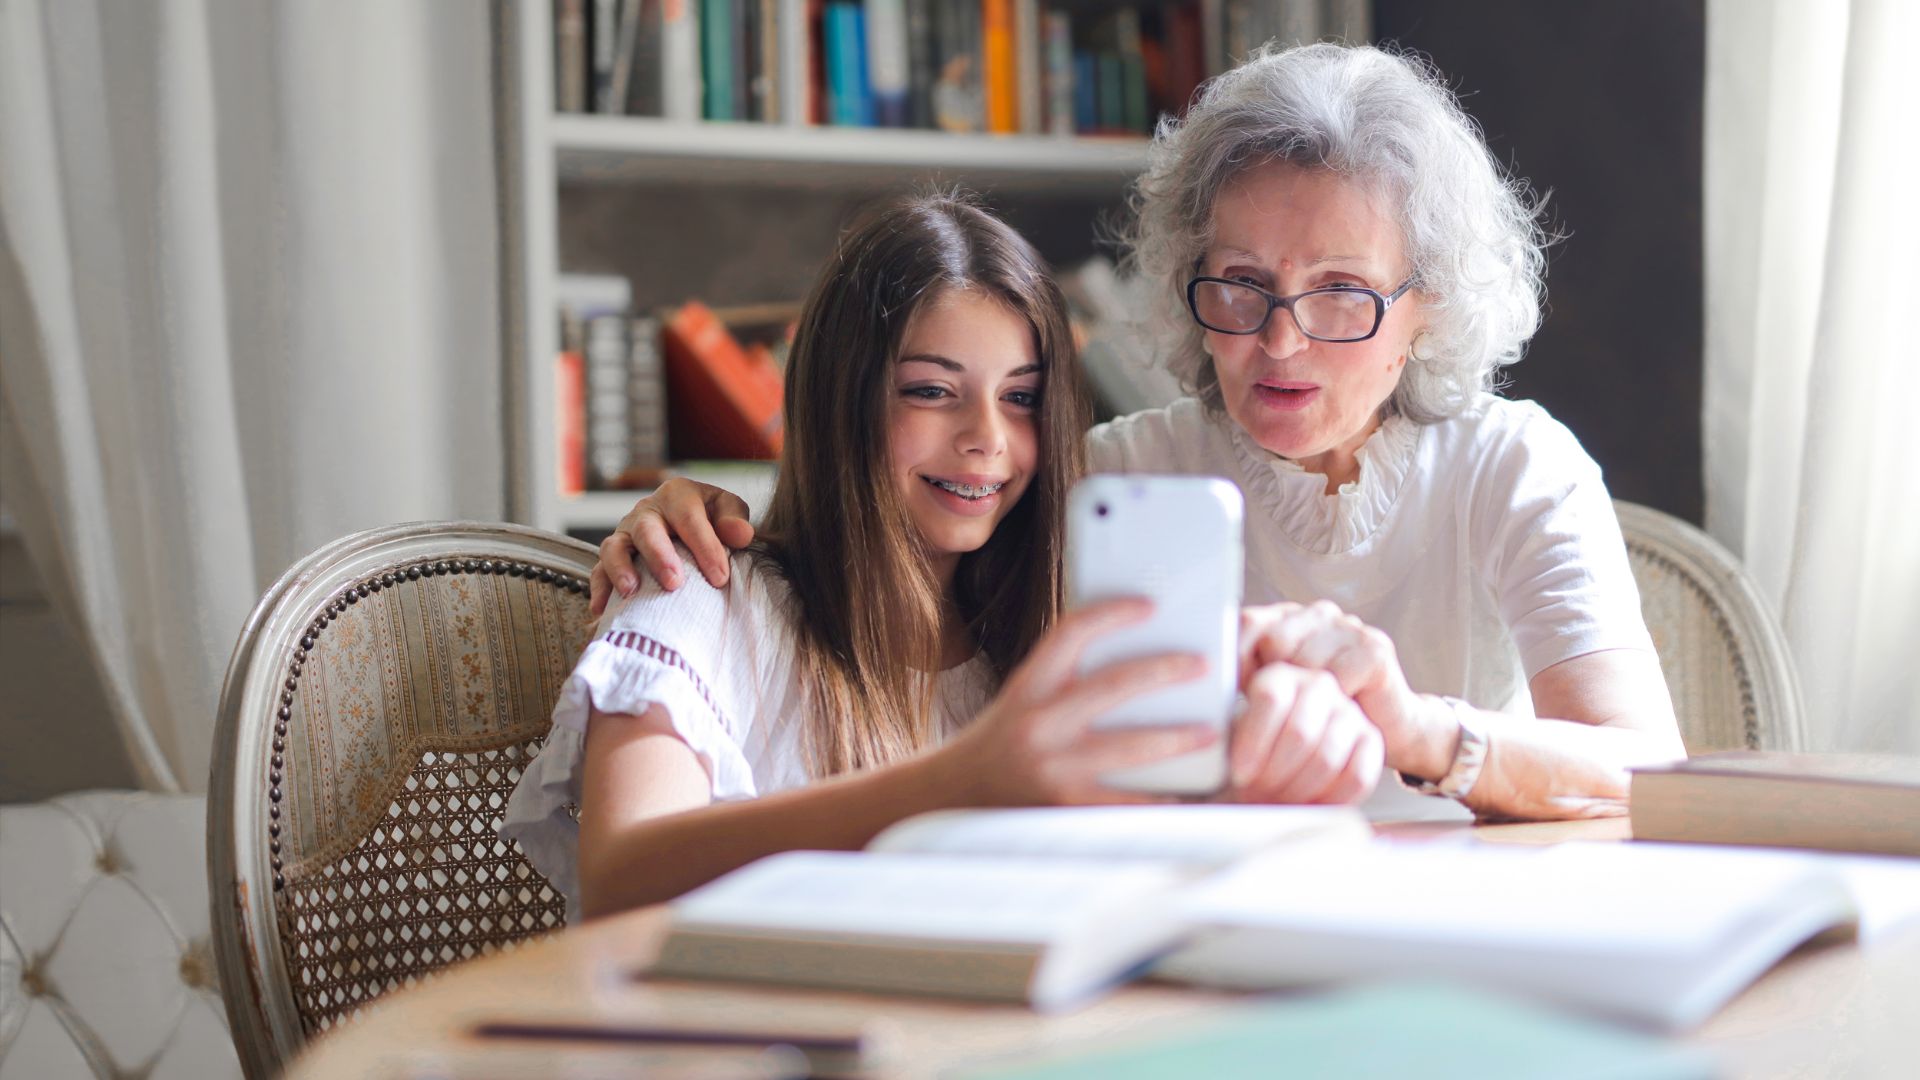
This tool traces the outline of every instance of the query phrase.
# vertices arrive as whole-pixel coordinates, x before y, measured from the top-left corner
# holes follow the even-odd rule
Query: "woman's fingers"
[[[1325,788],[1306,801],[1331,805],[1356,803],[1366,798],[1376,787],[1384,767],[1384,745],[1378,729],[1367,723],[1363,715],[1358,717],[1357,735],[1347,761]]]
[[[589,625],[603,613],[609,600],[612,590],[604,564],[597,561],[589,576]]]
[[[661,489],[661,513],[669,530],[689,552],[705,578],[717,588],[727,584],[730,568],[730,553],[719,537],[710,518],[708,502],[696,497],[692,500],[667,497],[667,487]]]
[[[669,591],[677,589],[684,579],[684,569],[665,524],[656,509],[642,505],[622,524],[628,531],[628,542],[638,553],[649,575]],[[631,596],[639,583],[632,575],[631,560],[627,561],[627,580],[615,577],[616,586],[622,586],[622,595]],[[603,561],[609,561],[607,546],[603,544]]]
[[[1261,753],[1256,763],[1236,776],[1236,788],[1245,800],[1263,802],[1298,802],[1327,788],[1351,754],[1353,735],[1349,724],[1346,735],[1331,729],[1336,710],[1353,710],[1353,706],[1328,674],[1272,664],[1257,675],[1250,686],[1248,715],[1255,730],[1273,729],[1263,746],[1249,751]]]

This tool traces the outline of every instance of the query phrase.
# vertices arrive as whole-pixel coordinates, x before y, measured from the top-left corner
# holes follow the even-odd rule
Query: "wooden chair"
[[[518,776],[541,746],[560,687],[587,640],[587,579],[597,553],[583,543],[516,526],[430,522],[373,530],[337,540],[296,565],[266,593],[243,629],[225,679],[206,824],[214,949],[234,1041],[249,1076],[274,1076],[306,1042],[380,995],[442,967],[563,926],[565,900],[495,831]]]
[[[1687,749],[1692,753],[1732,749],[1798,750],[1804,745],[1802,705],[1793,663],[1781,630],[1738,558],[1703,531],[1669,514],[1618,499],[1615,505],[1641,596],[1643,614],[1659,654]]]

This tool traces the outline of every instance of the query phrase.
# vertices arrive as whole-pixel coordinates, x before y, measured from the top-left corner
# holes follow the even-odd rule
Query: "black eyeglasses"
[[[1412,287],[1412,277],[1388,294],[1361,286],[1341,286],[1316,289],[1289,296],[1279,296],[1242,281],[1202,276],[1193,278],[1187,285],[1187,302],[1194,319],[1205,328],[1225,334],[1248,335],[1260,333],[1277,307],[1289,310],[1298,328],[1308,338],[1324,342],[1345,343],[1365,340],[1375,335],[1388,308]]]

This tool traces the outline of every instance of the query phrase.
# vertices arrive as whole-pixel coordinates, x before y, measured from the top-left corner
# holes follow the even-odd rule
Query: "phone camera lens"
[[[1096,516],[1104,518],[1108,516],[1109,508],[1107,504],[1103,503],[1097,503],[1095,507]]]

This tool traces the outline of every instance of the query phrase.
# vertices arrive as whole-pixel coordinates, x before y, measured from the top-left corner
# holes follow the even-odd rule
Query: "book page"
[[[1708,951],[1736,928],[1754,904],[1821,870],[1808,858],[1776,852],[1712,850],[1690,845],[1570,843],[1538,848],[1485,845],[1438,847],[1382,841],[1355,847],[1318,846],[1270,853],[1190,888],[1182,897],[1181,911],[1194,922],[1226,926],[1275,926],[1392,940],[1475,943],[1589,954],[1683,954]]]
[[[1663,770],[1683,774],[1771,776],[1792,779],[1810,779],[1905,787],[1920,787],[1920,758],[1892,755],[1788,753],[1755,751],[1730,751],[1704,755],[1679,762]]]
[[[1170,869],[1134,864],[1054,863],[1025,858],[1000,859],[904,853],[789,852],[764,859],[687,895],[673,905],[674,926],[828,934],[836,936],[909,936],[985,942],[1041,944],[1080,924],[1122,910],[1162,906],[1158,897],[1180,879]]]
[[[920,815],[887,829],[868,846],[868,851],[1158,862],[1197,866],[1223,865],[1252,852],[1289,840],[1312,838],[1363,840],[1371,833],[1358,812],[1346,807],[1206,805],[1043,808],[979,811],[945,811]]]

